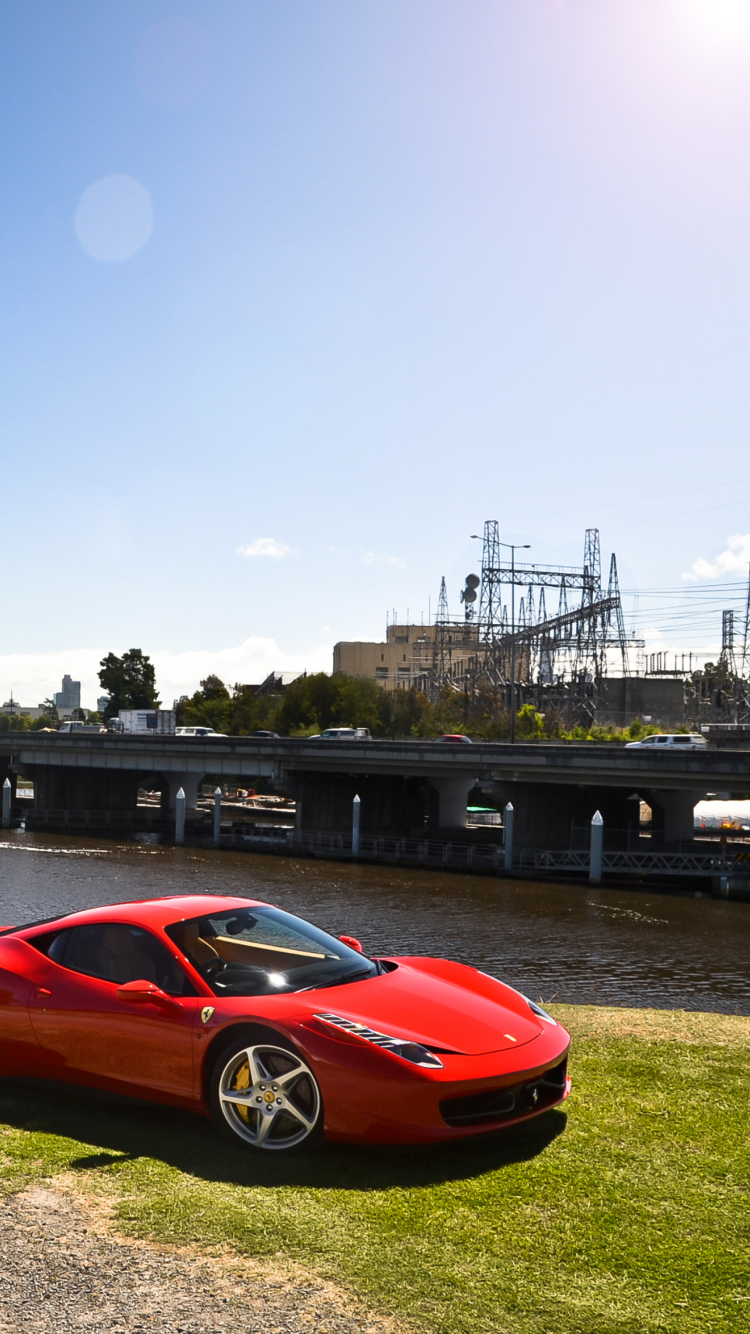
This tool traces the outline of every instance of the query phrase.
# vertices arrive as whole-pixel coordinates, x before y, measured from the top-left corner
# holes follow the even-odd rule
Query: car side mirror
[[[150,1003],[163,1004],[171,1006],[175,1004],[174,1000],[155,984],[145,979],[140,979],[117,986],[117,995],[120,1000],[132,1003]]]
[[[342,943],[359,953],[363,953],[363,947],[359,940],[351,936],[345,935],[341,935],[339,938]]]

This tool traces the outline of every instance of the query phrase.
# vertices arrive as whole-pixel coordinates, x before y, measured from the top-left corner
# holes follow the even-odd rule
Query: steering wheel
[[[228,965],[225,961],[218,957],[211,960],[204,968],[204,973],[210,975],[226,970]]]

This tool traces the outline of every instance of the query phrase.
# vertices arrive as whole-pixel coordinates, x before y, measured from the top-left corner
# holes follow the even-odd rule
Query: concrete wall
[[[624,727],[634,720],[649,716],[654,723],[667,727],[683,726],[685,721],[683,681],[679,678],[659,677],[609,677],[603,685],[601,705],[597,708],[596,722],[610,722]]]

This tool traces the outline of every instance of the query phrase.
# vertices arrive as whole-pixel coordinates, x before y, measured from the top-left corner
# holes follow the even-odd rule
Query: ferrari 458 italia
[[[234,1142],[265,1152],[291,1151],[328,1140],[392,1144],[422,1144],[474,1135],[534,1117],[563,1101],[571,1090],[567,1070],[569,1033],[540,1007],[498,980],[471,967],[434,958],[411,957],[367,958],[353,937],[335,937],[276,907],[238,897],[184,896],[101,907],[38,923],[0,929],[0,1075],[13,1077],[56,1079],[191,1108],[213,1119]]]

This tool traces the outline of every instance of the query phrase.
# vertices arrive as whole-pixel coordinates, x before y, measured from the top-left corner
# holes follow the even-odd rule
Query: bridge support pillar
[[[705,795],[701,792],[653,789],[643,796],[652,810],[651,839],[657,841],[663,846],[692,841],[695,837],[694,826],[694,806]]]
[[[476,784],[476,780],[462,777],[431,778],[431,785],[438,792],[439,804],[438,821],[440,828],[447,829],[467,828],[467,804],[468,794]]]
[[[169,787],[169,808],[171,812],[176,812],[176,800],[178,791],[182,788],[185,795],[185,811],[188,818],[195,817],[198,809],[198,791],[204,776],[199,773],[181,772],[175,773],[170,771],[167,775]]]

